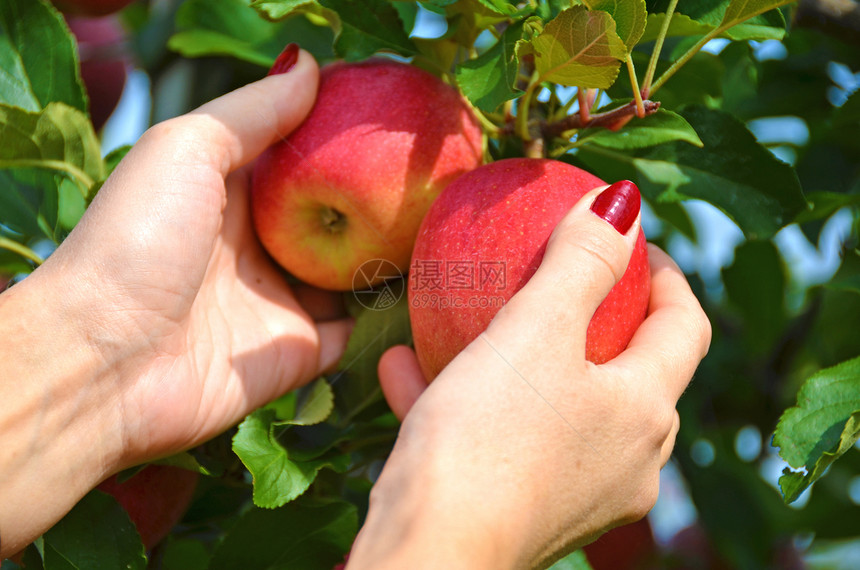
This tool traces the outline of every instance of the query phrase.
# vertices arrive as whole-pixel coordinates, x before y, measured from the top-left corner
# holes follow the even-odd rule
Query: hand
[[[660,470],[670,456],[680,421],[674,406],[710,345],[710,325],[679,269],[664,252],[651,245],[652,291],[649,314],[624,353],[600,367],[584,360],[585,332],[592,313],[624,272],[639,226],[637,221],[624,237],[587,210],[596,195],[594,191],[581,200],[555,230],[542,265],[530,282],[499,312],[487,331],[462,352],[428,388],[411,349],[397,346],[385,354],[379,365],[380,382],[394,412],[405,419],[394,450],[372,493],[367,523],[354,546],[350,568],[374,567],[525,568],[545,566],[572,549],[583,546],[611,528],[643,517],[656,501]]]
[[[0,417],[7,462],[0,458],[0,527],[3,531],[4,554],[47,528],[103,477],[120,469],[186,449],[223,432],[255,408],[311,380],[337,363],[351,328],[340,312],[339,297],[307,289],[291,291],[254,236],[248,205],[249,171],[245,166],[274,141],[298,126],[312,106],[319,73],[313,58],[303,52],[290,72],[266,78],[215,100],[189,114],[154,126],[143,136],[109,178],[75,230],[40,269],[0,297],[0,320],[5,338],[16,338],[0,353],[0,400],[18,404]],[[37,517],[30,512],[32,504],[52,506]],[[16,376],[30,380],[26,387],[5,380]]]

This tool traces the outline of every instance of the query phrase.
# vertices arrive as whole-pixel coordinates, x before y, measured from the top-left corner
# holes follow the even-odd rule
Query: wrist
[[[503,499],[492,496],[509,490],[489,485],[473,485],[474,481],[463,468],[463,457],[446,451],[425,441],[405,443],[402,435],[371,493],[368,515],[351,553],[349,570],[367,568],[446,568],[467,570],[518,568],[523,566],[521,558],[523,544],[516,528],[522,518],[497,512],[498,505],[511,505],[510,496]]]
[[[52,526],[85,494],[105,477],[120,468],[123,450],[115,383],[105,381],[110,369],[87,341],[78,327],[84,317],[65,296],[66,292],[42,288],[36,273],[0,296],[0,335],[4,340],[0,349],[3,375],[0,381],[0,401],[5,402],[0,414],[0,433],[4,434],[4,452],[0,456],[0,528],[2,532],[2,556],[10,555]]]

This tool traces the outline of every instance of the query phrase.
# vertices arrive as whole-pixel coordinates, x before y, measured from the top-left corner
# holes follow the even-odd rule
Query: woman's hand
[[[215,100],[189,114],[156,125],[143,136],[109,178],[75,230],[42,267],[0,297],[0,328],[5,339],[0,354],[0,429],[5,447],[0,462],[0,531],[6,556],[49,527],[102,478],[120,469],[189,448],[226,430],[255,408],[311,380],[336,363],[345,346],[351,323],[342,317],[338,297],[306,289],[291,291],[256,239],[248,210],[249,170],[245,166],[274,141],[292,131],[304,118],[314,102],[319,68],[304,51],[289,73],[268,77]]]
[[[600,366],[585,361],[585,334],[591,315],[625,270],[639,226],[638,222],[623,236],[588,210],[596,191],[581,200],[555,230],[542,265],[530,282],[500,311],[487,330],[462,353],[427,387],[412,350],[398,346],[385,354],[379,366],[380,380],[393,411],[405,419],[395,449],[372,493],[368,520],[353,549],[350,568],[527,568],[545,566],[568,551],[588,543],[610,528],[642,518],[656,501],[660,469],[670,457],[679,423],[675,406],[710,343],[710,325],[681,272],[666,254],[651,245],[652,293],[648,316],[623,354]]]

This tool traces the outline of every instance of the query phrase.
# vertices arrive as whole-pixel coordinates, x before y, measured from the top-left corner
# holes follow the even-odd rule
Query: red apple
[[[658,550],[649,521],[643,518],[642,520],[610,530],[596,541],[584,547],[585,554],[593,570],[629,570],[649,568],[654,568],[658,557]]]
[[[697,522],[677,532],[671,539],[666,547],[663,557],[665,566],[671,568],[706,570],[730,570],[737,567],[727,553],[721,552],[704,527]],[[770,560],[761,566],[782,570],[804,570],[808,566],[801,553],[788,538],[776,540],[768,544],[766,557]],[[750,537],[750,540],[763,540],[763,537]]]
[[[415,348],[422,371],[427,379],[432,379],[461,351],[486,328],[500,307],[529,280],[541,262],[549,236],[559,221],[585,193],[605,183],[598,178],[576,167],[555,160],[521,158],[501,160],[476,169],[455,180],[438,198],[422,223],[413,253],[408,283],[409,307]],[[626,272],[594,314],[588,328],[586,356],[592,362],[603,363],[623,351],[646,315],[650,292],[650,273],[644,236],[641,232]]]
[[[322,69],[318,98],[307,120],[285,140],[269,148],[256,162],[253,179],[252,198],[254,220],[261,242],[279,264],[303,281],[325,289],[350,290],[356,270],[367,260],[386,259],[405,273],[420,222],[439,193],[458,176],[482,164],[482,132],[470,110],[457,91],[434,76],[414,66],[389,60],[378,59],[357,63],[336,63]],[[371,284],[382,282],[382,275]]]
[[[704,570],[729,570],[733,567],[717,550],[704,528],[697,523],[679,530],[670,540],[665,558],[671,568],[694,568]]]
[[[149,550],[165,538],[170,531],[181,519],[190,504],[199,477],[199,473],[175,467],[159,465],[149,465],[127,480],[120,483],[114,475],[100,484],[97,488],[112,495],[126,511],[140,534],[144,546]]]
[[[65,13],[91,17],[107,15],[119,11],[134,0],[52,0],[54,5],[61,11]]]
[[[89,97],[89,111],[95,129],[99,130],[114,111],[122,95],[127,76],[128,58],[124,47],[125,31],[117,17],[110,16],[102,18],[84,18],[68,17],[67,22],[70,29],[76,37],[78,44],[81,77]]]

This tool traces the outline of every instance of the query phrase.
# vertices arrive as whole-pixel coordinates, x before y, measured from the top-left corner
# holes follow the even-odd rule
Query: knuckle
[[[171,158],[173,162],[188,164],[202,164],[221,167],[218,149],[229,148],[230,140],[223,126],[205,115],[190,113],[162,121],[151,127],[144,133],[142,140],[149,146]]]
[[[631,505],[632,509],[632,514],[638,520],[644,518],[653,508],[656,504],[659,493],[659,475],[652,477],[652,480],[645,484]]]
[[[713,334],[711,321],[701,307],[699,308],[697,323],[698,326],[697,331],[699,336],[695,337],[700,339],[700,354],[702,358],[708,354]]]
[[[626,269],[626,262],[622,267],[619,262],[616,245],[606,238],[603,232],[576,232],[575,236],[567,233],[566,239],[572,242],[571,245],[579,250],[589,262],[596,277],[615,283],[621,279]]]

